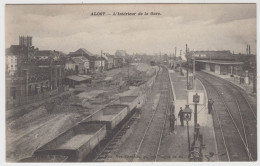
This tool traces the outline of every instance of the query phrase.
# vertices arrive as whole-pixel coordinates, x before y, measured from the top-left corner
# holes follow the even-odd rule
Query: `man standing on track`
[[[181,126],[184,126],[183,117],[183,111],[181,106],[180,109],[180,110],[178,114],[178,117],[180,117]]]
[[[214,101],[210,98],[208,101],[208,114],[211,114],[212,108]]]

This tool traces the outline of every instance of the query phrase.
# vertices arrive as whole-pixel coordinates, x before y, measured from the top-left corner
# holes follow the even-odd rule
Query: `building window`
[[[32,85],[29,85],[28,90],[28,94],[31,95],[32,91]]]

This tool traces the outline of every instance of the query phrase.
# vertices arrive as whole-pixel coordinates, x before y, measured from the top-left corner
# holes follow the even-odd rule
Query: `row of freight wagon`
[[[41,147],[35,151],[33,156],[31,157],[20,160],[22,162],[78,162],[83,160],[87,155],[91,153],[94,148],[98,145],[105,139],[112,136],[116,129],[123,121],[131,116],[135,110],[141,103],[143,99],[143,96],[124,96],[121,97],[111,105],[109,105],[102,109],[96,112],[72,128],[61,134],[57,137]]]

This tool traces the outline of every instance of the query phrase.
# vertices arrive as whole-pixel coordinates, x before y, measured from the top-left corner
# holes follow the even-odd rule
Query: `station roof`
[[[241,65],[244,63],[242,62],[238,62],[230,61],[216,60],[196,60],[197,62],[210,63],[214,64],[227,65]]]

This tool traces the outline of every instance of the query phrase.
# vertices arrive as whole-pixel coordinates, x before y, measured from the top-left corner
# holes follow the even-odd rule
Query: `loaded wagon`
[[[120,105],[121,104],[128,105],[129,109],[129,112],[131,112],[136,108],[139,103],[140,105],[139,97],[137,96],[123,96],[119,98]]]
[[[39,156],[34,156],[27,158],[25,158],[19,161],[20,162],[65,162],[68,158],[68,156],[54,155],[37,155]]]
[[[87,119],[86,122],[90,124],[104,124],[106,125],[106,129],[109,135],[110,134],[113,132],[113,131],[118,125],[120,123],[125,119],[128,114],[128,109],[129,109],[127,105],[117,104],[113,104],[115,105],[109,105],[99,111],[92,116]]]
[[[35,156],[44,155],[55,155],[68,156],[67,162],[68,161],[77,161],[75,162],[81,161],[104,139],[107,133],[106,134],[106,129],[104,125],[100,124],[91,124],[83,122],[81,123],[80,123],[76,126],[68,130],[60,135],[56,138],[51,141],[40,148],[35,152],[34,151]]]

